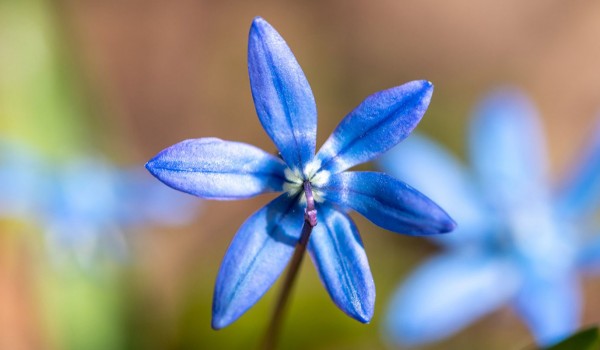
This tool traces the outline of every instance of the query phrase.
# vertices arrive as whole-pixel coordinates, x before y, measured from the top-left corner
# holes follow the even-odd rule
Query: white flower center
[[[328,181],[330,176],[330,172],[320,169],[321,165],[321,161],[312,161],[306,165],[303,172],[296,168],[292,169],[288,168],[284,170],[286,181],[283,186],[283,190],[292,196],[304,191],[303,185],[305,181],[309,181],[311,186],[314,199],[317,202],[324,202],[323,193],[321,189]],[[302,194],[301,201],[306,202],[306,197]]]

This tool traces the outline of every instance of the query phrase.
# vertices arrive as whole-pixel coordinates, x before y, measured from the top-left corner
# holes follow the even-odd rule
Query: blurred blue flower
[[[0,146],[0,217],[26,220],[42,228],[52,259],[60,263],[74,257],[80,264],[89,266],[102,254],[107,254],[112,258],[122,258],[127,255],[123,231],[158,224],[182,224],[192,219],[197,204],[185,196],[170,191],[159,185],[142,169],[119,169],[100,157],[71,159],[63,164],[45,161],[34,153],[14,143],[2,142]]]
[[[414,272],[393,296],[387,317],[386,333],[394,342],[407,345],[416,345],[441,339],[450,335],[503,304],[510,303],[529,327],[540,345],[547,345],[574,331],[578,326],[580,310],[579,270],[584,262],[598,265],[600,254],[600,240],[590,244],[583,233],[593,231],[589,226],[592,211],[597,210],[600,196],[600,129],[596,134],[589,151],[558,191],[551,190],[539,118],[529,100],[519,91],[506,88],[492,93],[475,109],[470,131],[470,154],[474,174],[469,173],[452,155],[425,138],[415,135],[382,157],[379,164],[388,173],[418,185],[437,202],[446,207],[460,225],[453,235],[440,237],[435,240],[446,248],[445,252],[431,259]]]
[[[41,161],[34,152],[16,142],[16,141],[0,138],[0,217],[8,218],[25,217],[36,210],[36,202],[35,198],[39,195],[42,179],[38,174],[41,167]]]
[[[162,151],[146,165],[148,170],[168,186],[203,198],[225,200],[248,198],[263,193],[280,191],[284,193],[248,218],[239,230],[226,253],[219,272],[214,293],[212,327],[218,329],[229,325],[260,299],[281,273],[290,259],[301,234],[307,202],[305,189],[313,192],[319,224],[315,226],[308,245],[308,250],[323,282],[335,304],[350,316],[362,322],[368,322],[372,317],[375,293],[373,282],[366,255],[355,225],[345,211],[355,210],[376,224],[388,230],[413,235],[426,235],[451,231],[455,224],[442,209],[414,189],[384,174],[372,172],[344,172],[349,168],[372,159],[404,139],[419,122],[429,103],[433,88],[430,82],[416,81],[371,95],[343,120],[316,155],[316,106],[310,87],[298,63],[282,37],[264,19],[256,18],[250,29],[248,53],[248,63],[251,88],[257,113],[263,127],[280,152],[282,160],[248,144],[211,138],[186,140]]]

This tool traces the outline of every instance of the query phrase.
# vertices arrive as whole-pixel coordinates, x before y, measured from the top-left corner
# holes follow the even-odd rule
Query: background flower
[[[99,157],[83,157],[71,160],[66,164],[49,163],[23,145],[6,141],[0,152],[0,191],[3,195],[0,199],[0,216],[9,219],[24,221],[38,227],[44,232],[49,251],[55,261],[63,263],[71,257],[76,258],[79,263],[89,267],[100,257],[122,260],[127,256],[125,232],[138,229],[146,225],[180,225],[190,221],[196,212],[198,201],[191,201],[188,197],[169,191],[155,182],[141,169],[120,169]]]
[[[547,345],[576,330],[580,321],[580,289],[579,285],[580,257],[587,254],[589,235],[596,233],[589,225],[589,214],[597,210],[595,196],[588,193],[600,179],[596,167],[600,159],[586,157],[559,194],[551,190],[542,133],[536,110],[521,92],[506,87],[493,92],[482,101],[475,110],[469,135],[472,172],[467,171],[452,155],[422,136],[415,136],[383,157],[380,164],[388,173],[422,185],[431,196],[447,207],[461,225],[454,236],[436,239],[447,250],[418,268],[399,289],[392,300],[388,313],[387,333],[395,342],[415,345],[444,338],[505,303],[510,303],[524,320],[540,344]],[[592,142],[591,154],[598,153],[598,142]]]

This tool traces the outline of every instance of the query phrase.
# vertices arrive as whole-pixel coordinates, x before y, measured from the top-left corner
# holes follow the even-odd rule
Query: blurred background
[[[431,80],[436,87],[430,107],[418,129],[464,158],[466,125],[474,103],[488,90],[500,84],[514,84],[527,91],[540,110],[547,136],[553,179],[557,181],[577,156],[600,111],[600,3],[587,1],[401,1],[268,1],[244,2],[190,1],[89,1],[0,0],[0,195],[0,349],[221,349],[254,348],[267,324],[279,283],[235,324],[217,332],[210,328],[212,292],[219,264],[238,226],[272,196],[232,202],[208,202],[176,193],[146,175],[142,165],[160,150],[184,139],[210,136],[246,142],[267,150],[276,150],[256,118],[248,81],[246,55],[248,29],[254,16],[260,15],[277,28],[293,50],[312,87],[319,111],[318,142],[320,146],[344,115],[371,93],[417,79]],[[381,336],[381,325],[390,293],[412,269],[439,249],[424,239],[401,236],[380,229],[355,215],[368,254],[377,289],[375,317],[370,325],[362,325],[341,313],[331,302],[309,259],[305,259],[283,327],[282,348],[288,349],[394,349]],[[508,307],[491,314],[460,333],[426,349],[523,349],[534,341],[520,319]],[[586,278],[583,325],[600,321],[600,281]]]

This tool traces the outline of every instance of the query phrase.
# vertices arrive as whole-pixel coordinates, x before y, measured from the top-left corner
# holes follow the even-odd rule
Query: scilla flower
[[[379,226],[392,231],[412,235],[429,235],[451,231],[455,225],[445,212],[425,196],[403,183],[381,173],[345,171],[358,164],[369,161],[403,140],[419,122],[429,103],[433,88],[428,81],[416,81],[371,95],[341,122],[316,155],[316,106],[310,87],[298,63],[282,37],[263,19],[255,18],[249,33],[248,64],[251,88],[259,120],[279,151],[283,160],[248,144],[211,138],[186,140],[164,150],[147,163],[148,170],[164,183],[174,188],[203,198],[220,200],[241,199],[268,192],[284,192],[280,196],[252,215],[240,228],[227,251],[218,274],[214,295],[212,327],[217,329],[227,326],[239,317],[263,295],[280,275],[293,254],[306,221],[314,230],[308,243],[308,249],[322,281],[336,305],[350,316],[362,322],[369,322],[373,313],[375,290],[365,252],[356,227],[346,211],[355,210]]]
[[[171,191],[159,185],[143,169],[119,168],[100,157],[77,157],[64,162],[49,161],[21,144],[0,139],[0,219],[19,220],[42,230],[51,260],[60,264],[74,258],[82,267],[91,267],[102,255],[112,260],[127,256],[124,232],[152,225],[176,225],[190,221],[198,206],[185,196]]]
[[[438,202],[451,208],[450,212],[462,225],[453,235],[436,239],[447,250],[417,269],[398,290],[392,300],[387,316],[387,333],[396,343],[416,345],[441,339],[450,335],[504,304],[510,304],[527,324],[540,345],[549,345],[578,328],[580,309],[579,271],[583,262],[599,261],[600,245],[584,243],[587,217],[598,205],[600,190],[599,154],[600,144],[596,138],[590,153],[559,191],[553,192],[549,183],[543,137],[535,109],[519,91],[503,89],[493,93],[482,102],[475,112],[470,131],[470,151],[473,174],[468,173],[457,160],[431,141],[413,134],[405,143],[383,156],[380,163],[385,171],[418,184]]]
[[[58,166],[54,165],[42,170],[37,175],[42,175],[44,187],[40,189],[38,201],[39,207],[33,216],[43,228],[49,250],[53,259],[59,261],[72,254],[82,266],[94,264],[99,258],[122,259],[128,256],[125,233],[154,225],[181,225],[190,221],[196,211],[198,203],[192,203],[184,196],[172,191],[165,191],[146,173],[142,169],[120,168],[101,157],[76,157]]]

